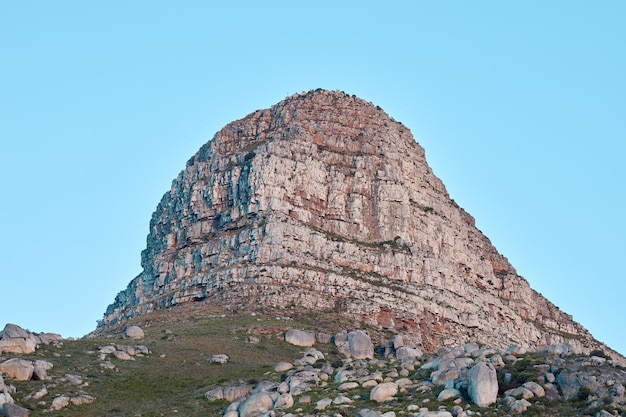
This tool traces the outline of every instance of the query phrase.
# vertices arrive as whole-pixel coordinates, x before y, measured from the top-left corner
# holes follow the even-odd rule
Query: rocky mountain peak
[[[569,315],[535,292],[474,225],[474,219],[454,202],[426,162],[424,151],[407,128],[375,105],[341,92],[317,90],[291,96],[267,110],[259,110],[224,127],[189,160],[153,213],[146,248],[142,254],[143,272],[111,303],[99,327],[103,329],[114,327],[137,315],[186,303],[212,303],[238,310],[332,311],[372,325],[409,333],[426,352],[471,341],[500,348],[516,345],[531,349],[544,345],[567,343],[583,353],[598,348],[606,349]]]

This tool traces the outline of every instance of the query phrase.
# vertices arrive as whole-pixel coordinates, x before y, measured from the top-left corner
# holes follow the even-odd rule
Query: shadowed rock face
[[[455,203],[427,164],[424,152],[406,127],[392,119],[377,106],[341,92],[318,90],[301,95],[297,94],[266,110],[259,110],[225,127],[190,159],[159,204],[151,220],[147,246],[142,255],[143,272],[111,303],[99,327],[110,327],[136,315],[178,304],[203,300],[236,308],[331,310],[413,335],[426,350],[473,340],[499,348],[514,344],[528,348],[566,342],[583,352],[600,346],[581,325],[533,290],[475,226],[473,218]]]

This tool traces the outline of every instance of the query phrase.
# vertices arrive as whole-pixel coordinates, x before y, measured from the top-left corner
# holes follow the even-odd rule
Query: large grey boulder
[[[274,402],[271,396],[267,393],[263,392],[253,394],[245,400],[239,407],[239,417],[255,417],[272,409]]]
[[[470,369],[469,376],[468,393],[473,403],[480,407],[486,407],[496,402],[498,391],[498,384],[496,371],[492,364],[483,362],[480,362]]]
[[[30,415],[30,411],[27,409],[12,403],[5,403],[3,406],[3,415],[6,417],[27,417]]]
[[[315,335],[306,331],[298,329],[289,329],[285,334],[285,341],[289,343],[297,346],[308,347],[315,345]]]
[[[0,334],[0,337],[5,338],[22,338],[26,339],[29,338],[29,333],[17,325],[8,323],[10,324],[6,324],[3,330]]]
[[[422,352],[418,349],[404,346],[399,348],[396,351],[396,358],[399,360],[403,361],[407,359],[415,358],[420,357],[422,356]]]
[[[130,326],[126,329],[125,333],[125,337],[132,339],[143,339],[145,336],[144,332],[140,327],[136,326]]]
[[[347,339],[349,346],[350,356],[355,359],[374,359],[374,347],[370,338],[366,333],[361,330],[356,330],[349,333],[348,332]]]

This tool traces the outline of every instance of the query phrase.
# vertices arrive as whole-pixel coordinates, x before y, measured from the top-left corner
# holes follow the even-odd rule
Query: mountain
[[[224,127],[191,158],[163,197],[151,219],[146,249],[142,252],[142,271],[108,308],[95,334],[121,327],[131,318],[174,306],[204,303],[238,311],[324,312],[410,335],[423,350],[433,352],[442,346],[458,346],[470,341],[498,348],[514,345],[535,350],[542,346],[566,343],[584,354],[597,348],[622,357],[599,342],[583,327],[532,288],[475,225],[474,218],[456,204],[426,162],[424,149],[415,141],[408,129],[377,106],[346,93],[319,89],[287,98],[269,109],[257,111]]]

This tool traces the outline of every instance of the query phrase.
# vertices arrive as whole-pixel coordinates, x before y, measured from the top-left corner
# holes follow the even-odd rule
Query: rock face
[[[142,253],[143,270],[108,308],[99,328],[117,326],[136,315],[183,303],[203,301],[240,309],[249,308],[329,310],[411,335],[419,346],[430,352],[442,345],[460,345],[470,340],[500,348],[514,344],[527,348],[566,342],[583,353],[602,346],[580,325],[533,289],[474,225],[474,219],[455,203],[427,164],[424,152],[407,128],[370,103],[341,92],[318,90],[288,98],[271,108],[257,111],[226,126],[191,158],[162,199],[152,217],[146,249]]]

